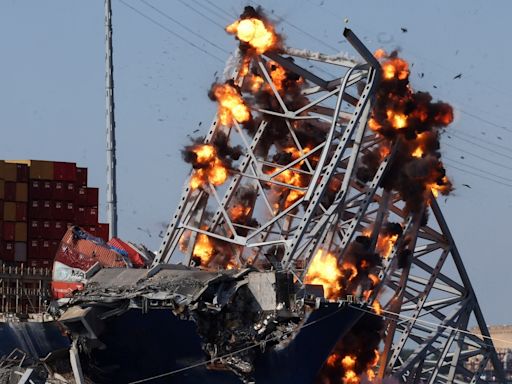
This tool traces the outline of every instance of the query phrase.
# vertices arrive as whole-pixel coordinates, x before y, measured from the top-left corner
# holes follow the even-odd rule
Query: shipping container
[[[38,180],[30,180],[29,183],[29,199],[31,200],[35,200],[42,199],[42,197],[41,193],[42,185],[40,181]]]
[[[66,184],[65,182],[65,191],[64,200],[74,202],[76,199],[76,192],[75,183],[71,182],[67,182]]]
[[[31,259],[31,257],[29,253],[27,257],[27,261],[26,265],[32,268],[46,268],[51,269],[53,265],[53,261],[52,260],[40,259]]]
[[[29,208],[28,217],[32,219],[37,219],[42,218],[41,211],[41,209],[42,201],[38,200],[31,200],[29,203]]]
[[[16,202],[4,201],[3,206],[3,220],[6,221],[16,221]]]
[[[19,183],[16,183],[15,192],[15,200],[19,202],[27,202],[28,200],[28,183],[21,182],[17,182]]]
[[[15,182],[17,181],[17,168],[16,164],[10,162],[0,161],[0,178],[6,181],[10,181]]]
[[[27,203],[23,202],[16,202],[16,221],[21,222],[26,222],[27,220]]]
[[[75,217],[74,224],[76,224],[80,226],[83,225],[85,225],[86,218],[86,211],[85,213],[86,207],[80,206],[75,209]]]
[[[98,223],[98,211],[97,207],[86,207],[85,212],[85,224],[90,225],[97,225]]]
[[[59,221],[55,221],[53,224],[53,234],[52,239],[57,240],[61,240],[65,233],[67,229],[65,222]]]
[[[11,222],[5,221],[2,225],[2,240],[5,241],[14,241],[15,239],[15,234],[16,224],[15,222]]]
[[[52,199],[57,200],[64,200],[65,198],[66,193],[65,188],[65,183],[61,181],[57,181],[53,183]]]
[[[78,187],[87,186],[87,178],[88,180],[87,173],[88,173],[87,168],[83,168],[77,167],[76,171],[77,177],[76,182]]]
[[[25,222],[16,222],[15,225],[15,241],[18,242],[26,242],[27,240],[27,223]]]
[[[0,249],[1,253],[0,255],[0,259],[4,261],[12,261],[14,260],[15,250],[15,244],[14,242],[6,241],[1,241],[3,242],[0,242],[1,246]]]
[[[4,200],[13,202],[16,201],[16,182],[10,181],[5,181],[4,186]]]
[[[42,200],[42,206],[40,207],[41,211],[41,218],[45,218],[47,219],[52,218],[52,212],[53,208],[52,205],[52,201],[48,200],[44,200],[43,202]]]
[[[42,223],[40,235],[42,239],[50,239],[52,238],[53,230],[53,225],[52,221],[48,220],[43,220]]]
[[[27,259],[27,243],[25,242],[16,242],[15,244],[15,248],[14,261],[19,262],[25,262]]]
[[[40,253],[40,245],[42,241],[38,239],[31,239],[28,243],[28,258],[35,259],[39,259],[41,258]]]
[[[29,239],[36,239],[40,237],[41,237],[42,229],[42,222],[38,220],[31,219],[29,220],[28,233]]]
[[[75,218],[75,204],[72,202],[65,202],[64,213],[62,217],[60,219],[73,221]]]
[[[29,175],[30,179],[52,180],[54,176],[54,164],[52,161],[48,161],[30,160],[28,166],[29,164]]]
[[[108,241],[109,239],[109,224],[105,223],[98,223],[97,228],[98,237],[102,238],[103,240]]]
[[[41,198],[44,199],[53,199],[53,186],[51,181],[46,180],[41,182]]]
[[[0,200],[4,200],[5,198],[5,193],[4,195],[5,189],[5,180],[4,180],[0,178]]]
[[[72,182],[76,181],[77,175],[76,164],[74,163],[58,162],[54,162],[54,173],[53,177],[55,180],[68,181]]]
[[[20,182],[28,182],[29,178],[29,170],[28,165],[24,164],[16,164],[17,172],[17,181]]]
[[[47,216],[50,218],[50,217],[56,220],[61,219],[63,219],[65,214],[65,208],[66,204],[62,201],[53,201],[52,207],[51,216]]]
[[[96,207],[98,206],[99,196],[99,189],[97,188],[87,188],[87,206],[92,207]]]

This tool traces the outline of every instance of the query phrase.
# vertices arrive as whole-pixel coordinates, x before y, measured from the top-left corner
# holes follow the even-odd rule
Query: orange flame
[[[398,239],[398,234],[391,234],[389,235],[379,234],[377,242],[377,247],[376,245],[377,250],[382,257],[387,258],[389,257],[395,244]]]
[[[200,168],[194,170],[190,180],[190,186],[192,189],[196,189],[209,182],[216,186],[223,184],[226,180],[228,176],[228,170],[217,156],[217,150],[211,145],[206,144],[198,146],[192,150],[196,155],[196,164],[200,166]]]
[[[361,383],[359,378],[354,370],[357,358],[356,356],[346,355],[341,361],[343,367],[345,371],[345,373],[343,379],[343,384],[357,384]]]
[[[439,194],[439,193],[444,194],[448,193],[450,191],[451,187],[450,183],[447,177],[445,175],[440,183],[433,183],[427,184],[427,188],[430,189],[434,197],[437,198]]]
[[[213,89],[213,93],[219,105],[218,108],[218,114],[221,124],[227,126],[231,125],[235,119],[238,123],[241,123],[249,121],[251,117],[250,112],[242,97],[237,89],[231,85],[226,83],[227,84],[216,84]]]
[[[372,307],[374,311],[377,315],[381,315],[382,313],[382,308],[380,302],[377,300],[376,300],[372,303]]]
[[[341,287],[339,281],[342,276],[342,274],[338,266],[336,257],[332,253],[327,253],[323,250],[319,249],[312,261],[307,272],[305,279],[305,284],[313,284],[322,285],[324,289],[324,295],[326,299],[333,300],[339,297]]]
[[[235,204],[229,211],[231,219],[234,221],[240,220],[246,218],[250,213],[252,208],[249,206],[245,206],[241,204]]]
[[[406,80],[410,73],[408,66],[408,64],[405,60],[395,57],[396,58],[391,58],[386,61],[382,64],[382,68],[383,76],[385,80],[392,80],[396,79],[401,80]]]
[[[278,38],[271,25],[266,25],[261,19],[253,18],[248,18],[246,19],[238,20],[226,27],[226,31],[231,34],[235,34],[239,40],[248,44],[257,51],[256,53],[261,54],[277,46]]]
[[[407,115],[393,111],[394,110],[388,110],[386,111],[387,115],[387,119],[395,129],[401,129],[407,127]]]

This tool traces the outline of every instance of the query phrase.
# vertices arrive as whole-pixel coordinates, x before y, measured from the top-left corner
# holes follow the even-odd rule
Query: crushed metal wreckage
[[[152,270],[111,268],[98,271],[88,282],[84,290],[67,299],[61,299],[61,315],[59,321],[68,331],[80,353],[80,363],[86,376],[96,382],[129,382],[143,377],[145,368],[150,372],[164,373],[179,370],[188,371],[191,366],[196,370],[178,379],[180,383],[194,382],[208,372],[207,381],[214,383],[217,375],[220,383],[274,382],[264,376],[270,374],[268,364],[297,364],[297,353],[304,355],[304,348],[297,352],[298,346],[318,349],[304,371],[290,369],[289,375],[307,375],[311,381],[342,332],[360,317],[360,313],[339,303],[324,302],[322,287],[312,286],[298,290],[291,274],[277,271],[259,272],[249,269],[212,272],[176,265],[160,265]],[[303,328],[309,323],[324,319],[330,322],[337,321],[338,326],[322,331],[323,325],[307,332]],[[162,354],[166,356],[162,365],[157,361]],[[318,296],[309,293],[316,292]]]

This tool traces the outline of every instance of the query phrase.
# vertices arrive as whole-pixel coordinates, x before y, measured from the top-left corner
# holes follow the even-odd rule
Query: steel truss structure
[[[230,263],[229,267],[277,268],[292,271],[301,282],[315,254],[321,250],[335,254],[341,264],[351,240],[362,233],[370,234],[372,247],[376,248],[381,226],[393,222],[402,224],[403,233],[379,269],[380,283],[369,300],[380,299],[386,318],[386,332],[379,373],[381,377],[392,375],[407,383],[482,383],[481,376],[488,363],[492,364],[500,382],[504,382],[502,369],[469,279],[449,230],[435,199],[423,210],[432,212],[430,225],[424,223],[424,211],[408,215],[398,194],[381,188],[381,183],[394,154],[394,146],[383,158],[373,179],[365,183],[358,179],[357,172],[364,154],[376,148],[383,139],[366,128],[374,94],[380,78],[380,64],[348,28],[343,35],[364,60],[360,61],[343,56],[331,56],[288,48],[280,52],[251,56],[251,65],[264,80],[273,99],[274,109],[250,102],[254,128],[248,129],[234,120],[232,126],[223,126],[217,114],[203,142],[211,143],[220,132],[228,137],[231,145],[242,145],[244,155],[232,165],[228,181],[219,187],[208,183],[194,190],[186,183],[176,211],[171,220],[154,263],[155,267],[162,263],[179,262],[191,265],[198,240],[205,236]],[[290,103],[274,83],[268,67],[273,61],[306,81],[298,96],[305,100],[297,109],[289,108]],[[240,72],[245,58],[237,55],[231,78],[241,88],[243,96],[248,74]],[[289,139],[268,143],[269,135],[278,125]],[[241,203],[249,219],[242,222],[233,218],[233,208]],[[474,357],[482,358],[477,372],[469,371],[465,362]],[[482,337],[467,332],[472,321],[479,325]],[[285,173],[302,179],[302,183],[290,183],[282,177]],[[305,139],[304,129],[315,135],[314,146]],[[276,153],[296,154],[276,162]],[[251,199],[240,200],[240,194],[249,190]],[[208,265],[212,268],[227,267],[224,262]]]

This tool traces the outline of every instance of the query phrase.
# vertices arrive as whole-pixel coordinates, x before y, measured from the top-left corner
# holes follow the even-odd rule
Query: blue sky
[[[415,89],[429,91],[435,98],[452,103],[457,117],[441,140],[446,167],[456,189],[448,199],[440,201],[489,323],[507,323],[512,319],[512,308],[503,306],[511,287],[510,220],[512,213],[512,81],[509,73],[512,56],[508,39],[512,34],[509,18],[512,11],[512,2],[452,1],[300,1],[259,1],[274,19],[284,18],[287,22],[278,22],[277,29],[284,34],[288,45],[331,53],[348,48],[342,37],[344,25],[351,27],[371,50],[399,48],[412,65],[412,83]],[[114,46],[119,192],[119,224],[121,237],[157,248],[159,244],[158,234],[174,209],[189,167],[181,161],[180,150],[196,128],[205,129],[213,117],[215,107],[206,94],[217,73],[221,75],[226,54],[236,48],[236,41],[221,29],[243,9],[246,1],[170,0],[145,0],[159,10],[188,27],[183,28],[140,0],[113,0]],[[89,168],[91,185],[101,187],[101,216],[105,219],[105,141],[103,1],[53,0],[3,0],[0,4],[0,47],[2,55],[0,78],[0,128],[4,134],[0,146],[1,157],[72,161]],[[149,21],[129,6],[154,20]],[[461,79],[452,79],[461,72]]]

